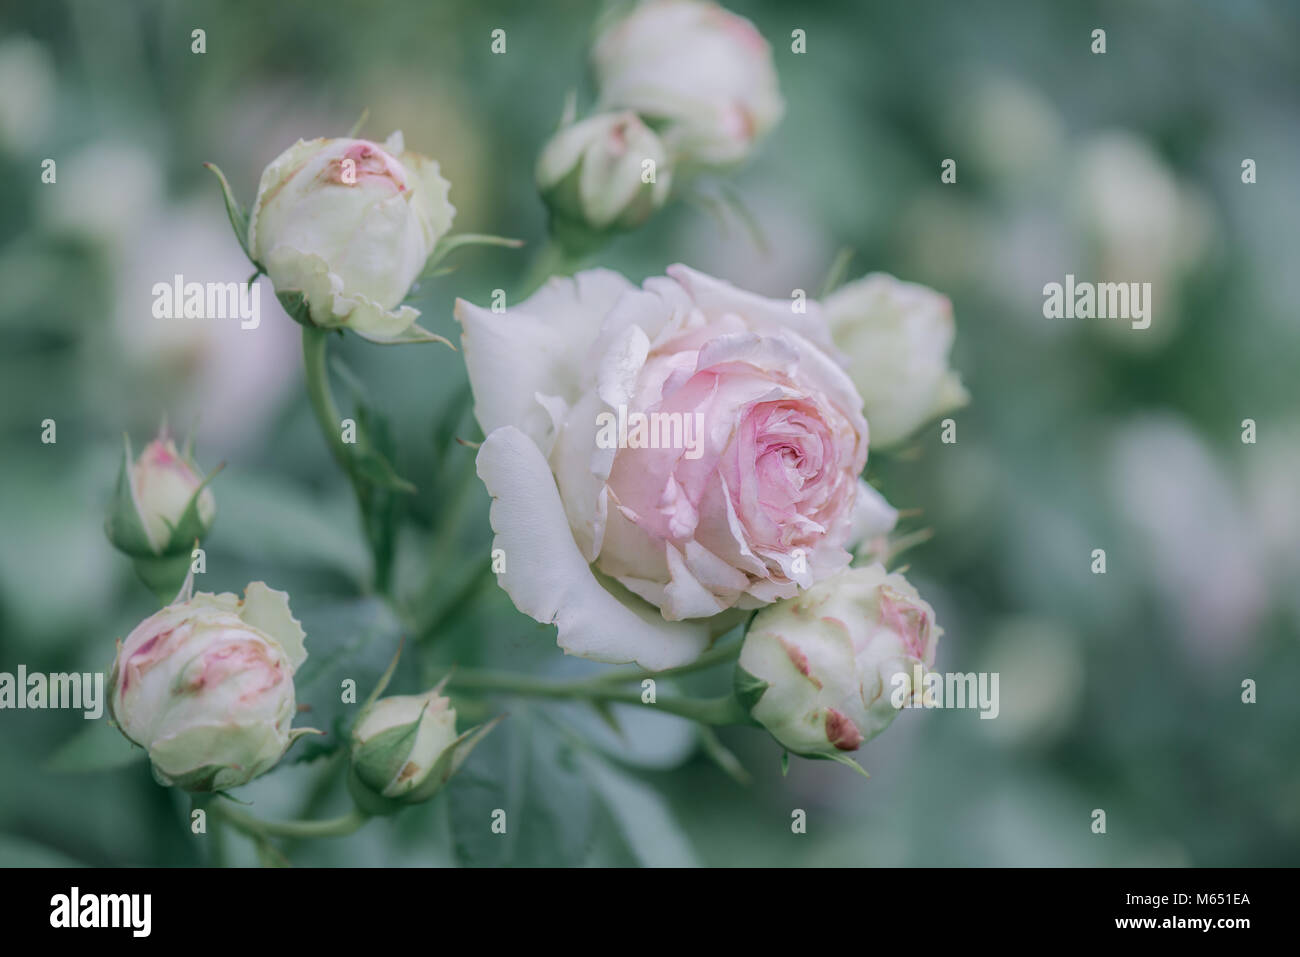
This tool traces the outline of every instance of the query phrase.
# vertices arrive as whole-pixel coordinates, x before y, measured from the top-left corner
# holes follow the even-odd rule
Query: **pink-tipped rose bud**
[[[193,546],[205,537],[215,517],[215,500],[205,478],[195,465],[189,449],[179,452],[164,424],[157,437],[145,447],[138,459],[133,459],[130,441],[126,438],[113,504],[106,522],[106,533],[113,546],[132,558],[140,578],[166,602],[175,595],[188,573]]]
[[[290,728],[296,709],[293,675],[306,657],[303,628],[290,612],[287,594],[255,581],[247,586],[243,600],[231,593],[184,596],[139,624],[119,646],[110,681],[110,712],[124,736],[147,750],[157,781],[191,791],[220,791],[243,784],[273,768],[296,737],[311,731]]]
[[[433,337],[414,323],[420,311],[402,303],[437,243],[450,229],[455,210],[448,200],[449,185],[435,161],[406,149],[399,131],[383,143],[345,138],[300,141],[276,158],[263,172],[249,222],[247,250],[270,276],[278,297],[295,319],[325,328],[349,328],[374,342],[424,341]]]
[[[886,728],[897,714],[894,701],[910,699],[914,665],[930,668],[942,630],[935,625],[933,610],[900,574],[887,574],[880,564],[846,570],[794,598],[767,607],[756,615],[744,641],[737,668],[737,692],[750,714],[790,751],[805,755],[835,756],[853,750]],[[901,681],[908,683],[902,696],[896,693]]]

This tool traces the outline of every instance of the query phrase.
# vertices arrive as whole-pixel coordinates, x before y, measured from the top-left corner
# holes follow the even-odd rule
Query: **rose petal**
[[[558,630],[557,642],[566,652],[601,661],[621,663],[635,662],[648,669],[659,670],[692,662],[710,643],[709,629],[703,622],[679,623],[666,622],[654,607],[622,602],[596,578],[574,541],[552,474],[538,446],[518,428],[506,427],[491,432],[477,455],[478,473],[493,498],[489,519],[496,535],[493,546],[504,550],[507,570],[497,578],[519,609],[542,623],[556,623]]]

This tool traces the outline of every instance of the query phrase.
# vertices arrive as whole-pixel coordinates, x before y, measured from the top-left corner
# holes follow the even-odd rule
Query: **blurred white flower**
[[[152,151],[138,141],[106,139],[93,142],[58,162],[56,182],[41,188],[41,216],[47,231],[104,246],[111,254],[122,254],[129,243],[142,234],[142,224],[161,206],[164,196],[164,171]]]
[[[1012,745],[1047,746],[1067,731],[1077,712],[1082,697],[1084,672],[1076,636],[1058,621],[1025,617],[1003,619],[995,623],[991,637],[980,658],[979,671],[1000,674],[1000,711],[996,720],[979,723],[979,730]]]
[[[15,35],[0,40],[0,113],[0,151],[16,155],[30,153],[45,135],[55,111],[57,79],[52,58],[43,45],[27,36]]]
[[[1136,281],[1153,283],[1154,314],[1151,328],[1132,336],[1124,324],[1100,323],[1092,325],[1112,332],[1116,340],[1137,347],[1161,344],[1172,335],[1179,315],[1178,292],[1180,282],[1207,255],[1215,226],[1211,207],[1202,192],[1182,182],[1144,139],[1129,132],[1112,131],[1093,135],[1080,145],[1069,194],[1069,213],[1079,229],[1084,256],[1095,281]]]
[[[189,281],[236,282],[246,280],[253,271],[228,226],[217,191],[204,191],[200,198],[169,208],[144,222],[139,241],[127,248],[116,276],[117,290],[108,346],[126,365],[99,387],[130,392],[113,396],[114,405],[142,395],[147,404],[139,409],[140,417],[156,419],[158,407],[167,408],[174,424],[185,427],[197,417],[203,446],[216,458],[256,442],[263,427],[295,389],[301,375],[300,338],[297,326],[281,313],[267,279],[260,279],[255,289],[269,313],[255,329],[242,329],[239,322],[154,318],[152,286],[181,274]],[[101,342],[88,344],[88,362],[99,362]]]
[[[725,165],[744,159],[758,140],[777,124],[784,110],[770,46],[750,21],[706,0],[647,0],[604,32],[597,40],[592,52],[600,109],[632,109],[662,129],[664,138],[675,157],[703,165]]]
[[[960,159],[970,161],[974,169],[1015,190],[1023,190],[1026,179],[1055,172],[1065,143],[1064,121],[1053,103],[1035,88],[1010,75],[983,73],[970,77],[952,101],[952,122],[964,144]]]
[[[1146,549],[1125,559],[1135,575],[1141,567],[1150,574],[1190,653],[1208,661],[1238,652],[1265,614],[1265,574],[1258,549],[1250,537],[1240,496],[1201,437],[1181,419],[1164,416],[1141,418],[1122,427],[1115,436],[1110,471],[1112,493],[1118,508]]]

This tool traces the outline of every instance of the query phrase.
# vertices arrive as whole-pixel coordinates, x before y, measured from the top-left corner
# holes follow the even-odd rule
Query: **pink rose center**
[[[341,157],[331,160],[322,175],[327,183],[352,186],[368,180],[388,180],[399,193],[406,189],[401,167],[388,153],[374,144],[366,141],[359,141],[349,146]]]

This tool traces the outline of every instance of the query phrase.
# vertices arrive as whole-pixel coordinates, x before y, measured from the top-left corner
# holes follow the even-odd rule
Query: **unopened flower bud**
[[[949,355],[956,332],[950,299],[924,286],[898,280],[884,273],[874,273],[841,287],[824,300],[823,305],[835,344],[849,358],[849,373],[862,396],[873,449],[898,444],[930,420],[965,405],[969,397],[957,374],[949,368]]]
[[[645,222],[667,199],[672,181],[664,148],[657,135],[632,112],[603,113],[563,127],[553,136],[539,157],[536,174],[539,191],[551,210],[560,240],[566,239],[565,230],[589,231],[595,234],[635,228]]]
[[[728,165],[745,159],[757,141],[778,122],[784,110],[770,46],[751,22],[714,3],[701,0],[647,0],[603,32],[594,45],[592,55],[600,109],[632,109],[661,128],[673,158],[698,166]]]
[[[897,713],[898,703],[908,701],[918,689],[911,688],[914,666],[931,667],[941,629],[934,624],[933,610],[900,574],[888,574],[880,564],[848,569],[793,598],[765,607],[755,617],[744,640],[736,675],[737,693],[750,714],[790,751],[804,755],[834,757],[853,750],[886,728]]]
[[[456,731],[456,712],[436,688],[423,694],[384,697],[369,705],[358,719],[351,738],[351,788],[358,805],[371,814],[391,813],[404,805],[427,800],[445,784],[492,725],[478,727],[459,735]]]
[[[424,341],[435,337],[415,324],[419,311],[402,303],[437,243],[450,229],[455,210],[448,200],[449,185],[435,161],[406,149],[399,131],[382,144],[366,140],[342,138],[299,141],[274,160],[263,172],[249,222],[247,246],[251,256],[266,270],[282,303],[295,319],[326,328],[348,328],[369,339],[381,342]]]
[[[205,478],[194,463],[189,449],[179,452],[165,425],[137,458],[133,460],[129,437],[125,442],[114,501],[106,523],[106,532],[111,544],[134,560],[137,570],[145,582],[166,598],[176,593],[186,576],[194,543],[206,536],[215,516],[215,500]]]
[[[147,750],[157,781],[191,791],[219,791],[241,785],[273,768],[296,737],[313,731],[290,728],[296,709],[293,675],[307,656],[304,631],[289,609],[288,595],[255,581],[247,586],[243,600],[230,593],[185,595],[142,622],[119,645],[110,680],[109,712],[124,736]]]

